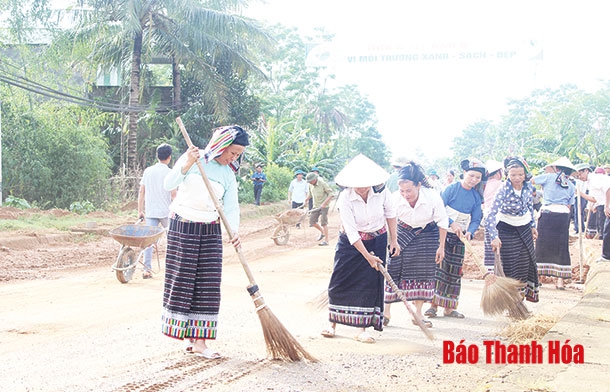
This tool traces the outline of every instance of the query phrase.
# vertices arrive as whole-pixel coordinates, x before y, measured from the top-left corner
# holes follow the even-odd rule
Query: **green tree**
[[[308,170],[315,165],[326,179],[332,179],[348,160],[359,153],[363,153],[383,166],[387,166],[387,148],[378,132],[375,108],[354,86],[331,86],[335,76],[322,67],[308,66],[307,55],[310,49],[318,43],[326,41],[329,37],[322,31],[314,37],[302,37],[294,30],[275,25],[274,30],[278,48],[271,57],[264,60],[262,66],[270,76],[265,80],[252,82],[253,88],[260,96],[263,119],[258,131],[260,142],[256,141],[249,155],[259,162],[276,162],[292,169]]]
[[[499,145],[495,137],[496,132],[491,121],[481,120],[470,125],[462,131],[462,135],[454,138],[452,149],[456,157],[460,160],[469,157],[476,157],[480,159],[493,158],[496,154],[496,150],[504,150],[505,146]]]
[[[4,192],[30,201],[43,208],[49,207],[68,208],[72,202],[90,201],[99,206],[106,200],[106,181],[110,173],[110,161],[107,155],[107,145],[95,127],[80,122],[87,113],[80,108],[58,108],[49,104],[39,105],[32,111],[14,101],[2,103],[3,139],[3,182]],[[49,116],[48,112],[54,112],[56,117]]]
[[[454,139],[453,151],[455,158],[471,155],[487,158],[500,159],[509,155],[523,155],[531,166],[540,168],[560,156],[565,156],[575,163],[584,162],[599,165],[610,162],[610,138],[607,133],[610,126],[610,83],[594,93],[587,93],[571,85],[561,86],[557,89],[535,90],[526,98],[508,101],[508,112],[497,124],[485,119],[470,125],[463,131],[461,136]]]
[[[191,64],[206,82],[202,86],[218,118],[225,118],[229,112],[229,104],[227,100],[227,87],[222,82],[214,65],[214,58],[221,57],[228,59],[237,71],[258,70],[249,57],[249,48],[267,42],[267,35],[254,23],[244,18],[228,13],[248,2],[244,0],[208,1],[199,2],[194,0],[81,0],[78,24],[71,33],[72,39],[90,49],[88,60],[92,66],[108,70],[112,68],[129,69],[129,95],[127,153],[128,167],[134,171],[137,167],[137,138],[139,117],[143,109],[141,98],[142,65],[148,63],[155,57],[163,57],[171,61],[174,86],[174,108],[181,107],[181,102],[175,98],[180,96],[180,64]]]

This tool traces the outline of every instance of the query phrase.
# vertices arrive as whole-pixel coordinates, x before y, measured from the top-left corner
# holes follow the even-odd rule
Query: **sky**
[[[309,54],[308,61],[311,65],[321,65],[334,75],[336,84],[355,84],[377,108],[379,130],[393,155],[414,158],[422,154],[432,159],[450,156],[451,141],[470,124],[482,119],[496,121],[507,112],[507,100],[525,98],[536,88],[556,88],[563,84],[573,84],[586,91],[596,91],[604,80],[610,80],[610,2],[597,0],[565,1],[536,0],[492,1],[466,0],[454,1],[368,0],[265,0],[264,3],[253,3],[243,14],[263,21],[296,27],[304,34],[313,35],[314,28],[321,27],[335,36],[331,42],[322,42]]]

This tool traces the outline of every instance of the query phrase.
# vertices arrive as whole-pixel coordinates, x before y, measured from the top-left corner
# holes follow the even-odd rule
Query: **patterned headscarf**
[[[482,175],[484,178],[486,175],[486,169],[483,163],[479,160],[475,158],[469,158],[462,160],[460,163],[460,167],[465,171],[469,171],[473,170],[475,171],[479,171]]]
[[[511,157],[508,157],[504,159],[504,166],[507,173],[508,173],[509,168],[518,166],[524,168],[525,176],[525,181],[529,181],[532,177],[532,175],[529,166],[523,157],[515,156]]]
[[[249,143],[247,134],[241,127],[234,125],[221,127],[215,130],[208,144],[203,152],[203,157],[206,163],[218,157],[232,144],[237,144],[247,146]],[[229,165],[234,172],[237,172],[240,166],[241,156],[237,160],[230,163]]]

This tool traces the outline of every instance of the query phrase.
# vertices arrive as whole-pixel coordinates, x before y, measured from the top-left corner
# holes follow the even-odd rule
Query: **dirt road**
[[[315,241],[316,233],[312,228],[292,230],[288,246],[278,247],[270,239],[273,221],[268,217],[243,223],[242,238],[246,257],[267,304],[282,323],[319,362],[286,363],[267,359],[261,325],[245,288],[248,283],[234,250],[225,248],[219,335],[213,345],[224,357],[216,362],[183,354],[181,342],[164,337],[160,332],[162,271],[151,280],[142,280],[139,273],[128,285],[119,283],[110,268],[118,249],[115,241],[107,237],[92,243],[69,244],[52,242],[37,249],[0,251],[0,268],[6,270],[14,260],[25,257],[32,259],[32,271],[39,270],[35,256],[47,254],[63,258],[61,265],[81,265],[77,268],[50,268],[35,279],[0,281],[0,389],[8,391],[201,391],[347,391],[459,391],[484,390],[484,384],[503,365],[443,365],[442,360],[442,340],[481,345],[483,340],[494,338],[509,320],[485,318],[479,308],[482,281],[464,277],[460,309],[468,318],[461,320],[437,318],[433,320],[435,340],[430,342],[411,322],[406,309],[399,304],[394,304],[392,322],[382,333],[374,332],[377,344],[363,344],[353,340],[354,330],[339,325],[335,339],[323,338],[319,333],[326,324],[326,313],[314,310],[309,303],[325,289],[331,271],[336,235],[331,236],[331,247],[319,247]],[[560,317],[578,301],[582,293],[573,288],[559,292],[552,284],[541,287],[541,303],[527,305],[532,311]],[[338,216],[331,215],[331,233],[337,233]]]

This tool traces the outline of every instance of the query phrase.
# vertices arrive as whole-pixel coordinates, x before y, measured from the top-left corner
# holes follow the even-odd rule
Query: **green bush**
[[[19,208],[20,209],[30,209],[31,205],[24,199],[15,197],[11,195],[9,195],[5,200],[3,204],[3,206]]]
[[[92,212],[96,210],[95,206],[91,202],[87,200],[87,201],[71,203],[69,209],[72,212],[82,215]]]
[[[110,162],[107,152],[108,146],[96,128],[85,121],[93,115],[83,109],[75,107],[57,107],[48,103],[30,107],[14,101],[2,105],[3,137],[3,186],[7,193],[28,200],[32,203],[47,208],[55,207],[67,209],[74,200],[90,200],[100,205],[103,200],[103,189],[110,174]]]

